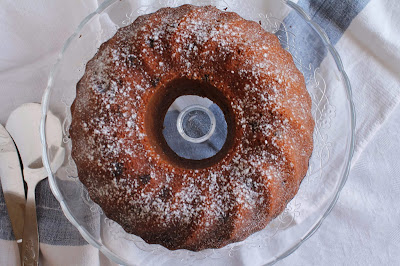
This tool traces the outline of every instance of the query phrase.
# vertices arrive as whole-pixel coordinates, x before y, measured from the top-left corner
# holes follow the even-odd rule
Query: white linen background
[[[345,69],[348,73],[353,87],[353,94],[357,113],[356,150],[352,171],[336,206],[317,232],[294,253],[277,265],[383,265],[394,265],[400,263],[400,210],[397,206],[400,201],[400,187],[398,159],[400,155],[400,110],[399,105],[400,97],[400,4],[397,0],[372,0],[353,21],[336,46],[342,58]],[[4,125],[10,112],[21,104],[27,102],[40,102],[42,93],[46,85],[49,71],[62,45],[83,18],[97,7],[97,0],[51,0],[23,1],[0,0],[0,122]],[[90,245],[78,247],[52,246],[41,243],[42,261],[44,265],[114,265]],[[16,245],[10,241],[0,240],[0,265],[15,265]]]

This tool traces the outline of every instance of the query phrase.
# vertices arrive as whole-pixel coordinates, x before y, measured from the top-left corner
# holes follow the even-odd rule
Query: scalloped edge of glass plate
[[[89,232],[78,223],[65,202],[55,182],[53,173],[50,167],[47,148],[45,128],[50,95],[52,86],[54,82],[54,73],[58,70],[59,64],[63,56],[71,41],[77,36],[80,31],[92,17],[104,11],[110,4],[117,0],[106,0],[93,12],[86,17],[82,21],[72,35],[68,38],[58,56],[50,72],[46,88],[42,98],[42,116],[40,126],[40,131],[42,147],[42,156],[43,164],[48,173],[50,187],[54,195],[59,202],[65,216],[78,230],[82,236],[88,243],[97,248],[107,257],[116,263],[124,265],[126,262],[92,237]],[[354,153],[355,139],[355,132],[356,118],[354,104],[352,98],[352,88],[348,77],[345,71],[340,57],[337,51],[331,43],[325,31],[316,23],[310,17],[299,5],[289,0],[281,0],[299,14],[311,28],[315,30],[322,40],[328,50],[334,59],[343,80],[346,90],[348,103],[350,110],[350,127],[351,131],[350,142],[350,146],[347,155],[348,159],[344,168],[344,172],[339,185],[332,201],[325,212],[311,228],[304,235],[299,242],[295,244],[285,251],[274,257],[274,259],[264,265],[271,265],[287,257],[295,251],[309,238],[316,232],[336,204],[339,197],[340,193],[346,182],[350,171],[352,158]]]

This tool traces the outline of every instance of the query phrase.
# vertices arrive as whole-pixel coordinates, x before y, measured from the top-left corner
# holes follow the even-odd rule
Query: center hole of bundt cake
[[[145,124],[146,132],[152,145],[158,154],[165,159],[186,168],[201,168],[210,166],[222,159],[232,145],[234,134],[227,134],[234,131],[234,118],[229,104],[225,97],[218,89],[207,83],[202,81],[197,81],[180,78],[169,83],[164,87],[158,89],[150,99],[146,112]]]
[[[176,126],[180,136],[186,141],[192,143],[202,143],[208,141],[213,135],[215,131],[216,125],[216,121],[214,113],[210,109],[211,105],[192,104],[192,102],[196,102],[196,99],[201,97],[193,95],[179,97],[170,107],[167,113],[166,118],[170,111],[174,112],[178,111],[179,113],[176,122]],[[172,124],[164,117],[164,129],[163,133],[168,143],[168,136],[165,128]],[[178,104],[177,101],[182,98],[188,98],[185,100],[183,99],[183,104],[189,103],[189,105],[182,109],[183,106]],[[212,156],[207,156],[203,158],[211,157]],[[222,110],[221,112],[222,118],[223,116]],[[226,123],[224,119],[225,125],[226,129]]]
[[[209,99],[195,95],[185,95],[177,98],[170,106],[164,118],[163,129],[163,135],[169,147],[179,156],[186,159],[200,160],[212,157],[218,153],[222,148],[226,140],[227,134],[227,125],[224,114],[219,106]]]

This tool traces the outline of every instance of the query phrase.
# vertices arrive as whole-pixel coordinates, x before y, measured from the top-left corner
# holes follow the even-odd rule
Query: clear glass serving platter
[[[354,144],[355,115],[351,97],[351,87],[339,56],[322,29],[294,2],[261,0],[245,1],[215,0],[188,1],[180,0],[110,0],[104,2],[97,10],[85,18],[74,33],[66,42],[51,72],[43,98],[43,117],[41,125],[44,164],[48,170],[51,189],[60,203],[65,215],[87,241],[116,263],[128,265],[184,265],[193,264],[228,265],[239,262],[243,264],[256,265],[272,264],[289,255],[316,231],[335,204],[348,175]],[[283,48],[291,53],[297,66],[305,77],[307,89],[312,97],[313,105],[312,111],[316,124],[314,135],[314,149],[308,172],[301,185],[299,192],[287,206],[284,212],[275,219],[263,230],[252,235],[242,242],[234,243],[219,249],[211,249],[195,252],[184,250],[171,251],[159,245],[148,244],[139,237],[127,233],[116,223],[105,216],[100,207],[91,200],[85,188],[79,180],[75,164],[71,157],[71,143],[68,132],[71,121],[70,107],[75,97],[76,84],[84,73],[85,64],[93,57],[100,45],[114,35],[117,30],[133,22],[138,16],[153,12],[163,7],[175,7],[184,4],[213,5],[222,10],[233,11],[245,18],[259,22],[265,30],[278,36]],[[48,109],[57,115],[63,123],[63,140],[67,155],[63,165],[55,173],[50,167],[48,150],[44,131]]]

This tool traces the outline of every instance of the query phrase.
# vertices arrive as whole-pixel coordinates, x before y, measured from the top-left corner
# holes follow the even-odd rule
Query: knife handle
[[[29,265],[38,266],[39,260],[39,244],[38,227],[36,209],[35,196],[35,192],[36,182],[32,182],[32,184],[28,184],[28,192],[26,204],[25,209],[25,213],[23,237],[23,250],[22,254],[23,260],[22,265]],[[25,180],[29,182],[27,177]]]

